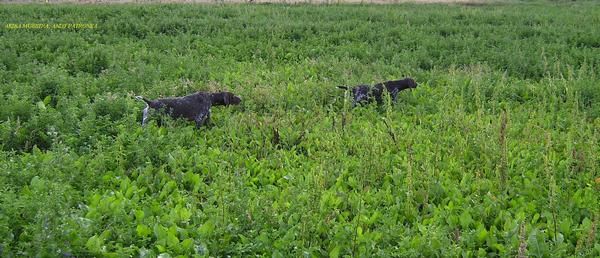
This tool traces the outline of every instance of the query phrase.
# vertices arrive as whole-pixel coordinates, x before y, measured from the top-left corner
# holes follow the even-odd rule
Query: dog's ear
[[[227,92],[226,94],[225,92],[225,96],[224,99],[225,105],[230,105],[232,102],[232,96],[233,94]]]

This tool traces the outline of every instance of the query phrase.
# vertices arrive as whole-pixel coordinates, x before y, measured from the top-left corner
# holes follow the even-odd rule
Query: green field
[[[0,5],[0,257],[225,257],[269,256],[276,257],[512,257],[523,255],[534,257],[600,257],[600,4],[593,1],[537,1],[476,5],[432,5],[414,4],[380,5]],[[138,94],[151,98],[186,95],[198,90],[234,92],[244,98],[240,106],[212,107],[212,125],[198,129],[187,121],[167,120],[167,125],[140,127],[144,104],[132,98]],[[420,87],[400,93],[398,103],[352,108],[347,94],[334,86],[377,82],[412,76]],[[59,28],[59,24],[95,24],[90,28]],[[49,28],[23,28],[25,24],[48,24]]]

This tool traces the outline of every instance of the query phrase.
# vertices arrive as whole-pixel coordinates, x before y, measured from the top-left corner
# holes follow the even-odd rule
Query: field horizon
[[[121,3],[132,4],[195,4],[216,4],[239,3],[252,3],[256,4],[275,3],[300,4],[385,4],[400,4],[413,3],[436,4],[484,4],[503,3],[514,2],[514,0],[250,0],[168,0],[50,0],[46,2],[45,0],[1,0],[0,3],[44,3],[59,4],[68,3],[91,4],[117,4]]]

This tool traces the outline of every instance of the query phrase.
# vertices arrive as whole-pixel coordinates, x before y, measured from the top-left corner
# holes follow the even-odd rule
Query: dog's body
[[[401,80],[397,80],[387,81],[382,83],[378,83],[373,86],[362,84],[351,88],[353,97],[353,107],[361,103],[369,103],[373,101],[373,99],[379,104],[383,103],[384,96],[384,92],[388,92],[390,94],[392,101],[396,102],[397,96],[400,91],[411,88],[417,88],[417,83],[413,79],[408,77]],[[346,86],[338,86],[339,88],[348,90],[350,88]]]
[[[241,102],[241,98],[229,92],[210,93],[202,92],[197,92],[193,94],[181,97],[156,99],[157,100],[149,100],[141,96],[137,96],[136,99],[144,101],[147,105],[143,112],[142,126],[146,124],[149,118],[150,109],[162,110],[172,117],[175,118],[184,118],[191,121],[195,121],[197,127],[202,126],[210,120],[210,110],[213,105],[236,105]]]

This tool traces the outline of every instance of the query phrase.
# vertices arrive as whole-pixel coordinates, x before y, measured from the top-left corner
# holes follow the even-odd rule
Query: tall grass
[[[0,256],[212,256],[427,256],[598,256],[599,159],[600,91],[597,70],[600,64],[597,42],[600,7],[595,2],[578,2],[472,5],[203,5],[51,5],[47,6],[7,5],[0,9],[0,20],[10,23],[98,23],[97,29],[0,29],[0,188]],[[132,97],[140,94],[151,98],[186,94],[198,90],[228,90],[243,96],[242,106],[213,108],[212,125],[199,129],[184,121],[168,120],[161,128],[154,123],[140,127],[142,105]],[[348,94],[334,86],[377,82],[411,75],[420,84],[416,89],[400,92],[398,102],[352,108]]]

